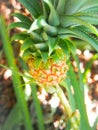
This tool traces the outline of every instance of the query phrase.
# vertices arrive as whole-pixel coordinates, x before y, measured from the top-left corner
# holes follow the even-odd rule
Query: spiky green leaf
[[[79,11],[82,6],[86,3],[86,0],[82,0],[81,2],[78,0],[67,0],[65,7],[65,14],[73,14]]]
[[[60,29],[59,32],[59,36],[62,38],[66,37],[66,35],[70,36],[83,40],[87,42],[97,51],[98,51],[98,40],[91,35],[90,35],[84,31],[83,31],[78,28],[79,29],[72,28],[70,29]]]
[[[14,16],[18,18],[21,22],[25,22],[30,26],[32,24],[32,20],[29,19],[28,16],[22,15],[24,14],[17,13],[13,13],[12,16]]]
[[[66,3],[65,10],[65,14],[75,14],[77,12],[90,10],[88,9],[93,8],[97,6],[98,8],[98,0],[93,0],[95,1],[91,0],[82,0],[81,2],[78,0],[68,0]]]
[[[48,51],[48,49],[49,49],[47,44],[44,42],[42,43],[38,43],[34,44],[35,48],[40,50],[41,51]]]
[[[34,46],[33,40],[29,37],[25,40],[24,41],[21,47],[21,50],[24,51],[29,48],[32,48],[33,50]]]
[[[89,10],[93,9],[97,7],[98,9],[98,0],[93,0],[95,1],[91,0],[85,0],[85,2],[83,6],[80,6],[82,7],[78,10],[81,11],[91,11]],[[80,1],[80,3],[81,3],[81,2]]]
[[[80,25],[84,26],[84,27],[89,29],[90,31],[91,29],[91,32],[98,36],[98,30],[92,25],[88,22],[84,20],[78,18],[74,16],[68,15],[70,16],[61,16],[60,21],[61,19],[61,26],[64,27],[73,26],[71,27],[75,26],[80,26]],[[78,28],[79,28],[80,27],[78,27]]]
[[[90,35],[87,33],[79,30],[73,29],[73,31],[75,34],[76,36],[77,34],[77,37],[85,41],[89,42],[92,47],[95,48],[96,51],[98,51],[98,39],[96,38],[91,35]]]
[[[18,28],[17,27],[25,29],[29,29],[30,26],[25,22],[14,22],[16,23],[11,23],[8,27],[8,29]]]
[[[57,5],[56,9],[58,13],[59,15],[60,13],[60,15],[64,13],[65,9],[66,1],[68,0],[59,0]]]
[[[57,45],[58,43],[57,42],[57,38],[48,37],[48,39],[47,43],[49,47],[49,55],[51,55],[51,54]]]
[[[18,0],[22,5],[26,7],[26,10],[27,8],[34,19],[40,16],[42,12],[42,7],[40,5],[39,0],[28,0],[30,1],[26,0]]]
[[[50,10],[50,12],[48,20],[49,24],[54,26],[58,26],[60,23],[58,14],[56,10],[52,4],[49,0],[44,0],[45,3],[49,6]]]
[[[66,57],[69,57],[70,53],[70,48],[67,41],[63,39],[59,39],[58,45],[59,43],[59,45],[62,49],[66,55]]]
[[[43,62],[47,62],[48,58],[48,52],[47,51],[43,51],[42,53],[41,51],[41,54]]]
[[[75,16],[83,20],[87,21],[91,24],[93,24],[97,25],[98,23],[98,12],[97,14],[98,10],[97,11],[92,11],[94,10],[90,11],[87,11],[76,13]],[[98,9],[98,7],[96,8]]]
[[[15,34],[11,39],[11,41],[18,40],[24,40],[28,37],[30,36],[26,33],[18,33],[20,34]]]

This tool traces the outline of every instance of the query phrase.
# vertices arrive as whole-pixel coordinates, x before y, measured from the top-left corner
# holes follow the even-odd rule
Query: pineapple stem
[[[68,117],[71,117],[72,113],[72,111],[68,101],[61,88],[57,83],[56,86],[57,91],[56,92],[58,96],[59,97],[62,104],[64,108],[67,113]]]
[[[78,110],[77,110],[74,112],[72,112],[72,110],[68,101],[66,97],[63,92],[63,91],[59,85],[60,84],[56,84],[56,90],[57,88],[56,92],[58,96],[59,97],[62,104],[67,114],[68,118],[70,118],[71,128],[70,130],[80,130],[79,125],[80,127],[80,114]]]

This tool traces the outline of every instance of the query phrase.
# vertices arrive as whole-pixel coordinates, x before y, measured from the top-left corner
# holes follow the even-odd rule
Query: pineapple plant
[[[70,57],[70,53],[75,53],[74,48],[75,45],[71,39],[71,37],[81,39],[84,41],[88,42],[94,48],[98,51],[98,44],[97,39],[98,33],[97,29],[94,25],[98,25],[98,13],[97,15],[98,7],[98,0],[92,1],[94,0],[83,0],[80,2],[77,0],[28,0],[17,0],[27,8],[31,15],[31,18],[28,17],[20,13],[15,13],[12,15],[16,17],[21,21],[13,23],[9,25],[9,29],[16,28],[14,27],[19,27],[24,29],[25,30],[18,34],[15,34],[12,38],[12,40],[16,40],[21,41],[21,50],[20,48],[22,58],[28,66],[29,70],[29,72],[32,76],[33,79],[35,83],[46,88],[54,87],[55,89],[59,88],[57,89],[62,93],[61,89],[57,86],[66,78],[66,74],[69,68],[67,64],[67,61]],[[70,107],[68,101],[64,104],[68,104],[69,112],[65,105],[64,106],[68,113],[69,113],[68,116],[71,117],[72,113],[72,111]],[[83,126],[83,123],[87,124],[87,129],[91,130],[87,119],[86,117],[85,120],[81,123]],[[74,128],[74,125],[72,129],[79,129],[79,127],[75,126]],[[82,113],[81,107],[80,109],[79,107],[80,114]],[[81,127],[84,129],[86,128]]]
[[[95,6],[97,6],[97,1],[92,4],[91,0],[90,2],[84,0],[81,4],[75,0],[75,2],[63,0],[61,3],[61,1],[51,0],[32,1],[28,2],[23,0],[19,0],[30,12],[32,16],[32,20],[22,14],[16,13],[12,15],[15,16],[20,19],[20,22],[12,23],[9,28],[19,27],[24,28],[27,30],[19,34],[14,36],[12,40],[18,39],[22,39],[23,41],[22,46],[21,44],[22,56],[23,58],[28,65],[30,69],[30,72],[36,82],[42,85],[43,83],[48,85],[48,82],[51,86],[53,82],[49,82],[54,80],[59,83],[61,81],[66,77],[66,72],[68,68],[66,64],[66,50],[64,49],[68,49],[72,41],[68,37],[73,37],[82,39],[88,42],[98,51],[98,47],[96,43],[98,41],[91,35],[94,34],[96,38],[98,35],[97,29],[91,24],[97,24],[97,18],[95,21],[95,17],[98,15],[94,13],[97,9],[93,11],[92,11]],[[51,72],[51,69],[54,69],[55,73]],[[71,5],[71,9],[67,8]],[[94,20],[92,20],[92,16],[93,16]],[[50,78],[45,78],[45,77],[49,77]],[[77,5],[73,4],[76,3]],[[68,44],[69,41],[69,46]]]

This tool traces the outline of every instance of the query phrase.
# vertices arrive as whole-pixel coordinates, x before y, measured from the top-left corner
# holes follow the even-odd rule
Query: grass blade
[[[12,73],[12,78],[14,89],[16,96],[17,101],[19,104],[19,106],[23,116],[24,123],[26,130],[33,130],[32,125],[29,114],[26,101],[25,100],[25,96],[23,92],[22,87],[20,87],[22,83],[21,82],[21,78],[20,76],[15,74],[16,73]],[[3,44],[4,51],[8,62],[9,67],[15,69],[13,70],[18,71],[18,69],[16,65],[14,56],[13,51],[11,45],[9,41],[10,41],[10,39],[6,31],[6,28],[5,23],[3,18],[1,16],[0,23],[0,31]]]
[[[42,112],[41,108],[40,103],[37,97],[37,88],[35,87],[38,87],[34,84],[31,84],[32,94],[34,105],[35,108],[38,121],[38,126],[39,130],[45,130],[44,125],[44,121]]]
[[[74,90],[74,94],[76,105],[76,106],[79,110],[81,115],[81,126],[80,130],[91,130],[91,128],[90,128],[87,116],[87,114],[85,106],[84,99],[82,98],[83,96],[83,92],[82,94],[81,90],[78,80],[77,82],[76,74],[75,74],[72,66],[70,64],[69,74],[70,80]]]

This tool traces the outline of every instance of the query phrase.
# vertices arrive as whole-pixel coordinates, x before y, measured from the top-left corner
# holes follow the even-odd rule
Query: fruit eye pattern
[[[57,62],[50,63],[50,66],[49,64],[47,68],[46,65],[47,67],[47,63],[43,63],[42,61],[41,65],[37,68],[35,67],[33,63],[34,62],[33,59],[29,59],[28,64],[30,70],[30,74],[31,74],[35,82],[40,86],[55,86],[58,82],[58,84],[66,78],[66,73],[68,69],[68,65],[67,67],[66,62],[65,60],[60,60],[60,61],[56,63]]]

